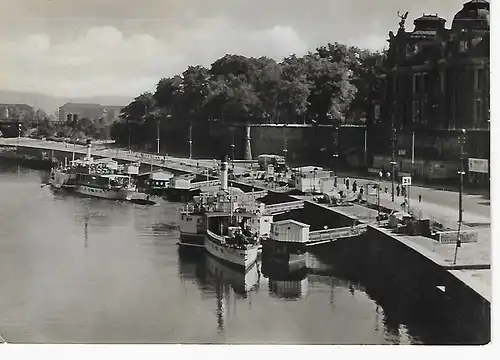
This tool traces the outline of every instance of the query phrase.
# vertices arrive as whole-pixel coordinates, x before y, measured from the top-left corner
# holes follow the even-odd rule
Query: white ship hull
[[[115,189],[106,189],[89,186],[83,185],[79,185],[75,188],[75,192],[83,195],[100,198],[114,200],[130,200],[135,192],[135,188],[114,190]]]
[[[240,249],[221,244],[218,240],[219,236],[208,230],[205,239],[205,249],[209,254],[226,263],[227,265],[239,270],[246,272],[256,263],[258,255],[258,245],[250,245],[245,249]]]

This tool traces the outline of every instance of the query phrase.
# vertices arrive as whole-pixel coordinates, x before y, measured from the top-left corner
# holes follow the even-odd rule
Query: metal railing
[[[355,237],[360,235],[367,231],[367,224],[362,224],[351,227],[351,226],[339,228],[331,229],[319,230],[310,232],[309,237],[309,242],[330,241],[342,238]]]
[[[266,205],[266,211],[271,212],[269,213],[274,213],[293,210],[302,209],[304,208],[304,201],[300,200],[296,201],[288,202],[285,203],[273,204]]]

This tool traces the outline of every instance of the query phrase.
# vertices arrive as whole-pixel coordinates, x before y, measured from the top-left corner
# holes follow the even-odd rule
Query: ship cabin
[[[191,203],[183,207],[181,211],[181,215],[180,220],[181,231],[185,233],[196,234],[203,234],[206,230],[206,219],[205,214],[207,210],[207,206],[203,204],[197,203],[192,204]]]
[[[129,177],[125,175],[111,174],[102,174],[98,175],[94,174],[77,174],[76,178],[76,182],[78,185],[82,185],[111,190],[116,189],[127,188],[133,185],[132,181]]]
[[[259,240],[259,233],[252,226],[253,222],[250,220],[257,216],[250,213],[244,213],[236,211],[232,213],[220,212],[206,213],[207,225],[207,230],[219,236],[222,236],[227,244],[236,246],[237,247],[243,247],[248,244],[256,244]]]
[[[140,163],[130,163],[132,164],[128,164],[122,165],[122,173],[128,175],[138,176],[139,175]]]
[[[291,219],[286,219],[274,222],[271,226],[271,239],[275,241],[286,242],[301,243],[305,243],[309,241],[309,231],[310,225]]]
[[[150,174],[148,182],[149,182],[149,185],[152,190],[161,190],[165,189],[169,187],[170,181],[174,176],[173,174],[169,172],[159,171],[158,172],[154,172]]]
[[[324,192],[334,188],[334,176],[333,172],[325,170],[321,167],[307,166],[292,168],[292,174],[289,183],[290,186],[304,193],[313,193]]]
[[[306,250],[306,245],[309,240],[310,225],[291,219],[283,219],[285,220],[276,221],[271,224],[271,232],[270,239],[265,242],[266,246],[274,256],[293,254],[303,254]]]

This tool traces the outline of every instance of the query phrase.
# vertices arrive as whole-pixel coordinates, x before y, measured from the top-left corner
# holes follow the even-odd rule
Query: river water
[[[176,243],[179,235],[176,226],[180,205],[166,202],[152,207],[58,194],[42,184],[44,172],[0,165],[0,334],[6,341],[14,343],[269,343],[294,344],[410,344],[439,342],[435,323],[424,314],[406,325],[402,314],[388,321],[385,310],[365,292],[363,284],[332,276],[310,275],[299,281],[280,282],[266,277],[258,267],[244,277],[203,256],[180,256]]]

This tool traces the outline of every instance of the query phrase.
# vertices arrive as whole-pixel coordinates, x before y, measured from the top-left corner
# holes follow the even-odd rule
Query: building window
[[[412,107],[412,113],[413,123],[416,124],[420,123],[420,110],[419,105],[420,105],[418,100],[413,100]]]
[[[420,118],[421,122],[421,124],[426,125],[427,123],[427,114],[428,98],[427,94],[424,94],[422,110]]]
[[[417,44],[407,44],[406,47],[406,56],[409,57],[418,54],[418,53],[420,50],[420,46]]]
[[[480,98],[477,98],[475,101],[475,109],[474,113],[475,119],[475,125],[481,124],[480,123],[482,119],[482,102]]]
[[[484,69],[477,69],[475,73],[475,90],[477,90],[479,91],[484,89],[484,77],[485,73]]]
[[[468,50],[469,46],[469,42],[467,40],[464,40],[460,41],[460,52],[464,52]]]
[[[444,71],[441,71],[440,78],[440,85],[441,93],[444,93],[445,91],[445,75]]]
[[[416,95],[420,95],[423,89],[424,89],[426,77],[427,77],[427,73],[418,73],[413,75],[413,94]]]

